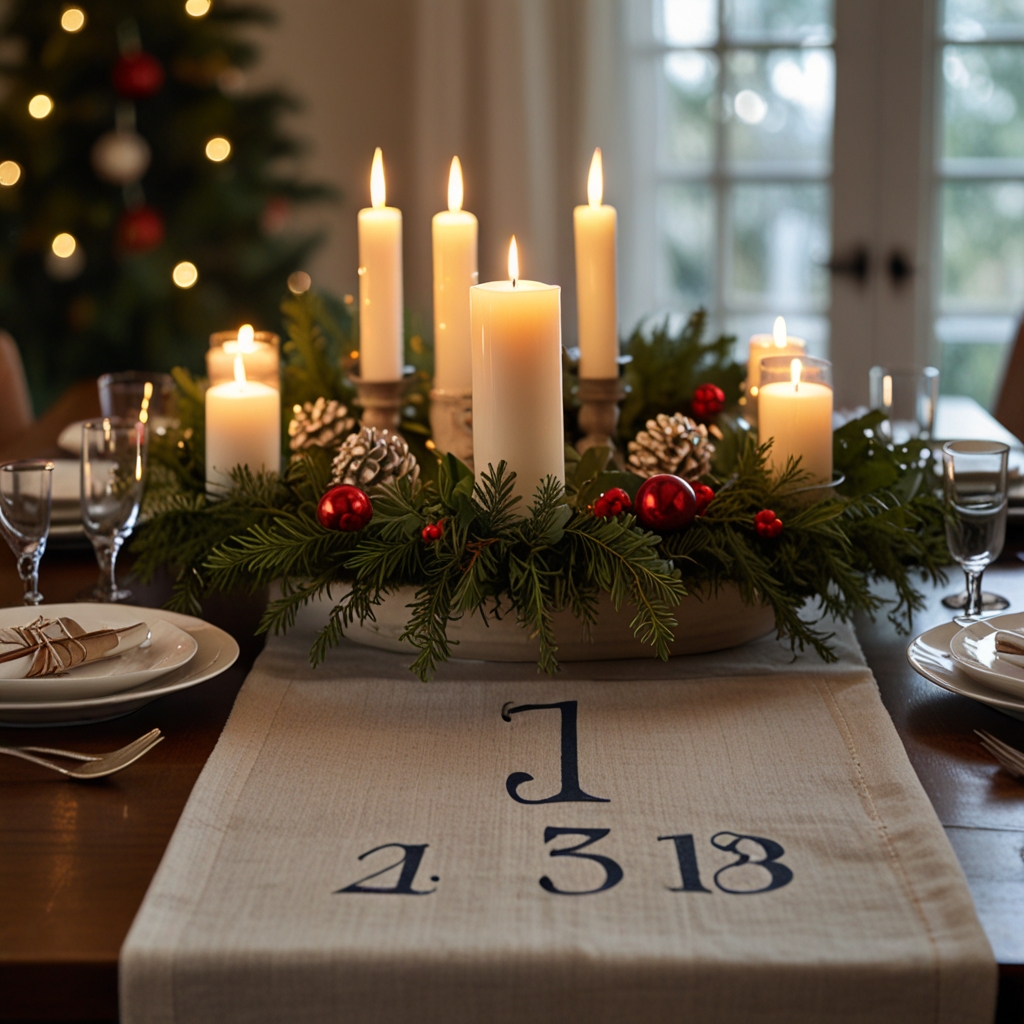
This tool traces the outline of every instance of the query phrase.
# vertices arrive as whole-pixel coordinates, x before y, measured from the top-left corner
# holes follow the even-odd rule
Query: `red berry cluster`
[[[627,492],[620,488],[612,488],[600,495],[593,504],[593,515],[598,518],[613,518],[623,512],[632,511],[633,503]]]
[[[695,496],[697,509],[697,515],[702,516],[714,498],[715,494],[712,488],[698,482],[691,482],[690,486],[692,487]]]
[[[691,410],[698,419],[706,419],[716,416],[725,408],[725,395],[723,390],[713,383],[706,383],[701,385],[695,390],[691,403]]]
[[[421,531],[421,537],[424,543],[431,544],[441,539],[444,532],[444,519],[434,523],[429,523],[424,526]]]
[[[349,485],[338,485],[330,489],[320,500],[317,510],[317,520],[324,529],[354,532],[366,527],[373,515],[372,504],[368,496],[359,488]]]
[[[781,533],[783,529],[783,521],[779,519],[774,511],[766,509],[757,513],[754,518],[754,524],[758,535],[764,538],[773,539],[778,537]]]

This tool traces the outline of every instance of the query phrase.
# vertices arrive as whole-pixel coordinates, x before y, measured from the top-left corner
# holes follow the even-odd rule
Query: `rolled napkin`
[[[1024,667],[1024,635],[1015,631],[997,630],[995,634],[995,647],[997,654],[1000,658],[1020,667]]]
[[[142,622],[123,627],[87,631],[74,619],[63,617],[53,620],[41,616],[26,627],[10,627],[0,629],[0,664],[10,668],[9,663],[24,659],[27,663],[19,677],[26,678],[57,675],[85,664],[113,657],[140,646],[151,638],[148,626]]]

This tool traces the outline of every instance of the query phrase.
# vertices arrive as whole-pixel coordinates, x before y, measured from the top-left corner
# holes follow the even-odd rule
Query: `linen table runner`
[[[201,775],[121,953],[121,999],[124,1024],[255,1022],[655,1022],[790,1024],[821,1021],[973,1024],[992,1020],[997,972],[958,863],[907,759],[850,629],[839,626],[840,664],[830,666],[766,640],[732,652],[670,661],[569,664],[556,680],[536,675],[534,666],[452,662],[428,685],[407,674],[407,658],[345,644],[315,672],[306,665],[309,633],[271,640],[245,684],[217,747]]]

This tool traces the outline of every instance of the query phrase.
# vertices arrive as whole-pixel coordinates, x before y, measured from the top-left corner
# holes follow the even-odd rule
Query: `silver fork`
[[[982,745],[1006,771],[1018,779],[1024,779],[1024,753],[1015,749],[984,730],[974,730],[979,737]]]
[[[135,762],[155,747],[164,738],[158,729],[154,729],[122,748],[102,755],[92,755],[52,748],[34,746],[16,747],[0,747],[0,754],[16,757],[55,771],[72,778],[86,780],[104,777],[120,771]],[[41,753],[48,754],[84,762],[81,768],[67,768],[35,755]]]

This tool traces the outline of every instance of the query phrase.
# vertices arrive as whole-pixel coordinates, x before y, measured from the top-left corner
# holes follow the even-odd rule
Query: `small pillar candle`
[[[509,253],[509,280],[478,285],[470,289],[473,374],[473,436],[474,460],[477,476],[505,460],[508,470],[517,473],[513,492],[524,500],[516,508],[522,515],[544,479],[549,475],[565,483],[559,287],[518,278],[518,255],[514,236]]]
[[[242,355],[247,380],[260,382],[280,391],[279,337],[271,332],[255,331],[252,325],[244,324],[235,332],[218,332],[210,336],[210,346],[206,356],[207,374],[211,387],[235,380],[234,367],[236,356]]]
[[[374,155],[371,173],[371,206],[358,212],[359,286],[360,378],[375,383],[402,380],[403,359],[402,212],[395,208],[387,207],[382,151],[378,146]]]
[[[472,367],[469,289],[478,283],[478,220],[473,214],[463,210],[463,181],[460,161],[456,155],[451,162],[448,190],[448,210],[435,214],[432,220],[435,363],[434,388],[453,393],[469,393],[472,387]]]
[[[612,379],[618,377],[618,345],[616,259],[616,237],[617,215],[614,207],[603,204],[603,170],[601,149],[596,148],[592,159],[588,181],[588,204],[574,208],[574,227],[578,323],[580,356],[579,375],[581,379]]]
[[[783,472],[790,457],[801,459],[800,468],[809,473],[813,483],[829,483],[832,479],[833,434],[832,429],[833,391],[831,385],[831,365],[828,361],[806,357],[798,358],[774,357],[763,361],[761,368],[761,385],[758,397],[758,434],[760,444],[772,441],[769,457],[770,468],[777,477]]]
[[[242,355],[235,355],[234,380],[208,388],[205,400],[206,419],[205,434],[206,487],[209,493],[224,493],[231,485],[231,472],[235,467],[245,465],[254,473],[265,471],[280,472],[281,428],[279,391],[261,382],[247,380]]]
[[[788,334],[784,317],[778,316],[775,321],[772,334],[755,334],[750,338],[747,379],[747,393],[752,399],[757,397],[761,373],[761,362],[764,358],[786,356],[804,356],[806,351],[806,340]]]

